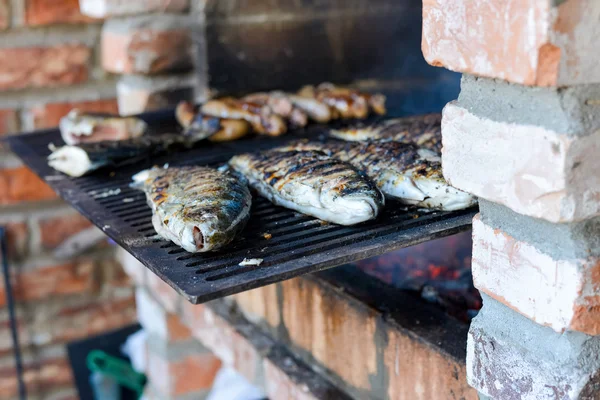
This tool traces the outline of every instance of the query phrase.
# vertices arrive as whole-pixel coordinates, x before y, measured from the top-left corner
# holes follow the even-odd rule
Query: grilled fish
[[[188,102],[180,102],[176,108],[176,118],[179,123],[184,129],[184,135],[193,137],[198,140],[206,138],[210,141],[217,142],[236,140],[248,134],[250,130],[249,124],[245,120],[224,119],[204,115],[198,111],[194,105]]]
[[[187,251],[194,253],[220,249],[229,244],[244,227],[249,218],[252,197],[245,180],[230,173],[207,167],[188,167],[154,168],[143,171],[133,176],[133,185],[146,193],[147,201],[153,212],[152,223],[157,233],[162,237],[175,243]]]
[[[257,133],[273,136],[279,136],[287,131],[287,126],[284,121],[279,115],[275,114],[269,106],[258,103],[230,98],[222,98],[224,99],[211,100],[205,103],[201,108],[203,114],[216,117],[230,119],[240,119],[249,122]]]
[[[83,113],[77,109],[73,109],[59,121],[59,127],[62,138],[67,145],[75,145],[81,143],[87,143],[105,141],[111,140],[114,141],[130,139],[142,136],[147,131],[147,126],[145,122],[138,118],[132,117],[122,117],[99,114]]]
[[[430,115],[392,119],[368,124],[358,123],[346,128],[334,130],[330,132],[331,136],[348,141],[361,141],[388,140],[402,142],[414,143],[420,146],[441,154],[442,143],[441,128],[441,114],[430,114]]]
[[[51,147],[52,152],[48,157],[48,164],[56,170],[73,177],[79,177],[106,166],[138,161],[140,157],[150,156],[181,147],[190,147],[196,142],[188,137],[175,134],[165,134],[154,136],[144,136],[133,139],[118,141],[108,141],[93,143],[83,143],[77,146],[69,145],[58,148]]]
[[[406,204],[427,208],[443,210],[458,210],[473,206],[476,202],[474,197],[449,185],[443,177],[440,157],[434,152],[427,149],[421,148],[414,144],[389,141],[387,142],[363,142],[359,143],[329,142],[322,143],[316,142],[297,142],[275,150],[286,152],[291,150],[302,151],[319,151],[326,155],[352,164],[370,177],[387,197],[396,199]]]
[[[349,164],[329,157],[319,152],[290,150],[286,152],[282,151],[268,151],[260,153],[234,156],[229,163],[232,168],[245,176],[258,192],[275,204],[289,208],[324,220],[343,225],[351,225],[376,218],[384,203],[384,199],[381,193],[371,181]]]

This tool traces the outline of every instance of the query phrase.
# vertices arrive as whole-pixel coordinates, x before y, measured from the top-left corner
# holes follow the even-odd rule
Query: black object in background
[[[131,326],[127,327],[101,335],[69,343],[67,346],[67,350],[72,369],[77,390],[81,400],[94,400],[93,390],[90,384],[90,379],[91,373],[86,364],[86,359],[89,353],[93,350],[102,350],[108,354],[126,360],[130,361],[120,350],[121,346],[125,343],[127,337],[141,329],[139,323]],[[135,400],[137,397],[135,392],[125,388],[121,388],[121,400]]]

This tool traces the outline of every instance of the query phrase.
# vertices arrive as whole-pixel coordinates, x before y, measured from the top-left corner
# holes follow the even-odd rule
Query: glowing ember
[[[440,305],[445,308],[448,313],[462,320],[469,321],[481,307],[481,299],[477,290],[473,287],[471,271],[471,249],[472,245],[471,232],[465,232],[456,235],[428,242],[358,262],[355,265],[365,272],[395,287],[416,292],[426,300]]]

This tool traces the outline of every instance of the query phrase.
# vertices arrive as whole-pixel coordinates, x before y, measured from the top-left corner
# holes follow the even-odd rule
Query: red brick
[[[81,231],[92,226],[92,223],[78,213],[73,213],[71,215],[43,220],[39,223],[41,238],[41,244],[44,249],[54,249],[64,242],[64,241]]]
[[[9,0],[0,0],[0,30],[2,30],[8,28],[10,24],[10,13]]]
[[[600,261],[596,256],[585,259],[556,259],[526,242],[518,240],[505,232],[487,225],[477,216],[473,219],[473,254],[472,263],[474,284],[479,290],[531,319],[541,325],[549,326],[557,331],[576,330],[592,335],[600,335]]]
[[[453,399],[474,400],[478,399],[477,391],[470,387],[466,381],[466,369],[463,361],[450,358],[427,345],[403,333],[394,330],[388,333],[387,344],[384,354],[384,363],[389,374],[388,399]]]
[[[495,0],[481,1],[459,0],[425,0],[423,4],[423,24],[422,49],[426,60],[432,65],[445,67],[455,71],[505,80],[519,84],[545,86],[562,86],[600,82],[594,38],[600,36],[600,27],[597,23],[597,16],[600,11],[600,3],[593,0],[579,0],[560,2],[533,0]]]
[[[0,135],[9,133],[13,133],[17,132],[18,128],[18,115],[16,110],[0,109]]]
[[[80,23],[93,22],[95,19],[82,15],[80,12],[78,0],[26,0],[26,9],[25,16],[27,25],[35,26],[64,23]]]
[[[52,87],[62,85],[69,85],[86,81],[88,76],[88,66],[92,51],[84,45],[78,44],[65,44],[51,47],[7,48],[0,49],[0,86],[0,90],[8,90],[21,89],[29,87]]]
[[[192,65],[192,44],[189,27],[183,21],[171,15],[162,15],[164,16],[140,17],[132,20],[120,21],[116,20],[107,22],[103,27],[101,43],[102,55],[102,65],[105,70],[115,73],[138,74],[153,74],[190,69]]]
[[[600,159],[597,155],[600,148],[600,132],[596,131],[584,136],[574,136],[548,128],[521,123],[503,122],[479,115],[452,101],[444,108],[442,125],[443,143],[442,165],[444,177],[452,186],[487,200],[504,205],[521,214],[558,223],[586,220],[600,214],[600,181],[592,171],[600,171]]]
[[[189,0],[139,0],[133,1],[111,0],[80,0],[80,8],[82,13],[89,16],[97,18],[103,18],[126,15],[155,12],[184,12],[188,7]]]
[[[215,377],[221,366],[221,362],[217,357],[210,353],[206,353],[190,355],[181,360],[171,361],[165,359],[151,351],[147,351],[147,373],[149,380],[157,391],[166,396],[181,395],[210,389]]]
[[[8,256],[12,259],[21,259],[26,255],[29,241],[29,231],[26,222],[14,222],[5,224],[7,241],[7,250]]]
[[[16,300],[23,301],[38,300],[53,296],[70,294],[83,293],[94,289],[97,283],[94,278],[94,264],[90,262],[73,263],[34,269],[24,271],[16,274],[13,279],[13,288]],[[0,306],[5,306],[5,292],[3,284],[0,287]]]
[[[32,108],[31,112],[33,116],[33,126],[37,129],[49,128],[58,126],[60,119],[70,112],[74,107],[84,112],[118,114],[118,107],[117,100],[113,98],[114,99],[107,99],[87,101],[60,103],[49,103]]]
[[[23,376],[27,389],[29,395],[40,393],[69,385],[73,385],[74,383],[72,372],[68,359],[64,358],[57,358],[42,361],[37,363],[31,363],[25,366],[25,372]],[[17,395],[17,382],[15,370],[12,366],[0,369],[0,398],[11,398]]]
[[[41,180],[32,172],[27,167],[20,167],[16,168],[0,170],[0,205],[8,205],[26,201],[38,201],[54,199],[57,197],[53,190]]]
[[[262,369],[261,362],[262,356],[257,348],[246,338],[236,331],[234,327],[225,320],[216,314],[208,307],[204,305],[194,305],[188,302],[184,302],[182,309],[182,320],[189,326],[194,337],[217,356],[227,365],[231,366],[251,382],[257,381],[262,374]]]
[[[357,337],[374,337],[376,327],[374,311],[365,312],[354,307],[348,302],[326,293],[315,283],[300,279],[292,279],[282,283],[284,295],[282,307],[283,321],[289,333],[290,340],[299,347],[311,353],[316,360],[337,374],[343,379],[354,387],[367,390],[370,386],[369,376],[377,373],[377,351],[373,340],[362,341],[358,347],[355,341]],[[360,364],[361,368],[352,367]],[[347,349],[354,349],[350,353]]]

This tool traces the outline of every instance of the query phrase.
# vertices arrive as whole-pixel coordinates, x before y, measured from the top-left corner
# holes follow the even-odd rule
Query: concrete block
[[[472,322],[467,341],[467,381],[482,394],[492,399],[531,400],[569,400],[573,399],[584,400],[597,399],[600,388],[600,360],[597,356],[600,350],[600,336],[589,336],[579,332],[567,332],[560,334],[546,327],[541,326],[488,297],[484,295],[484,305],[478,316]]]
[[[600,158],[600,130],[589,132],[584,136],[575,136],[540,126],[495,120],[473,113],[459,103],[451,102],[444,108],[442,126],[443,143],[442,160],[444,177],[454,186],[482,198],[504,205],[521,214],[558,223],[578,221],[600,215]]]
[[[506,233],[483,222],[477,215],[473,222],[473,248],[472,265],[474,284],[482,292],[505,304],[541,325],[548,326],[557,331],[575,330],[595,335],[600,334],[600,270],[600,261],[599,257],[573,258],[555,258],[526,242],[520,241]]]
[[[600,17],[600,3],[594,0],[571,0],[567,1],[545,0],[490,0],[482,1],[460,0],[425,0],[423,4],[423,24],[422,49],[426,60],[432,65],[445,67],[454,71],[501,79],[524,85],[549,86],[562,86],[600,82],[600,71],[597,67],[597,39],[600,34],[600,26],[597,22]]]
[[[533,88],[507,82],[497,79],[483,78],[465,74],[461,80],[461,89],[458,99],[458,105],[479,116],[496,121],[520,125],[534,125],[553,131],[572,136],[586,136],[600,128],[600,84],[592,84],[563,87],[537,87]]]
[[[479,204],[481,221],[492,228],[501,230],[511,236],[518,241],[529,243],[540,251],[556,259],[571,259],[592,257],[596,258],[600,257],[600,217],[593,218],[578,222],[555,224],[542,219],[534,218],[519,214],[504,206],[480,198]]]

